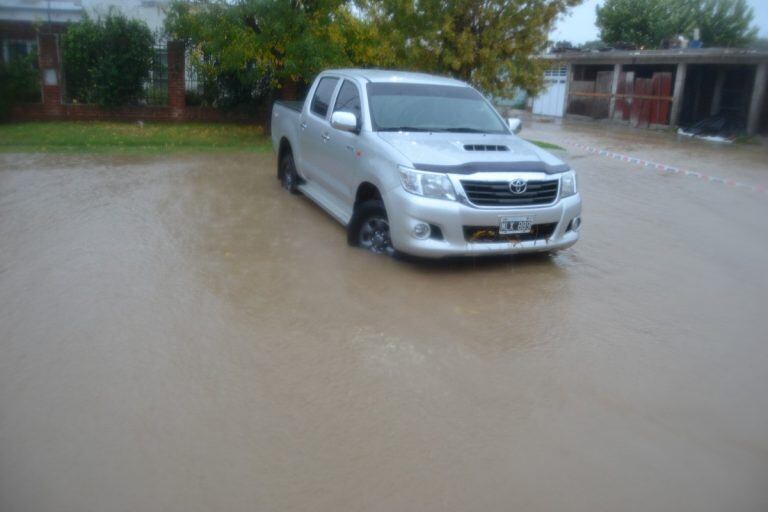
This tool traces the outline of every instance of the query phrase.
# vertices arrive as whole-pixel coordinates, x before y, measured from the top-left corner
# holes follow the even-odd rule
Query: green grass
[[[565,151],[566,149],[556,144],[551,143],[542,141],[525,139],[529,142],[543,149],[554,150],[561,150]]]
[[[169,124],[159,123],[145,123],[142,127],[137,123],[93,122],[33,122],[29,123],[0,124],[0,152],[107,153],[146,153],[150,154],[187,152],[240,151],[262,152],[270,150],[270,142],[262,127],[247,125],[200,123]]]
[[[249,125],[202,123],[145,123],[142,127],[135,123],[97,122],[31,122],[29,123],[0,124],[0,152],[99,153],[146,153],[151,154],[189,152],[238,151],[265,152],[271,148],[270,139],[264,135],[262,127]],[[555,150],[565,150],[559,145],[536,140],[528,141],[544,149]]]

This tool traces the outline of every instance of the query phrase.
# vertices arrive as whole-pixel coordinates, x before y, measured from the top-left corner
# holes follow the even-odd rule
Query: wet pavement
[[[346,246],[344,229],[306,199],[283,193],[274,177],[274,156],[249,154],[145,157],[0,155],[0,509],[4,511],[402,511],[764,511],[768,509],[768,340],[766,333],[768,196],[639,169],[567,146],[585,200],[583,238],[576,246],[555,256],[428,262],[401,261],[374,256]],[[739,162],[718,172],[737,179],[766,182],[766,152],[675,143],[663,138],[534,124],[523,135],[559,143],[571,139],[709,170],[726,150]]]

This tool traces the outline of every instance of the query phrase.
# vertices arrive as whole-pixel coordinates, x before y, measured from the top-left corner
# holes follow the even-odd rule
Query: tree
[[[678,35],[684,35],[691,38],[696,27],[701,30],[701,39],[707,46],[746,46],[756,37],[757,29],[752,27],[753,11],[744,0],[606,0],[605,5],[597,7],[597,25],[600,29],[601,40],[609,44],[629,43],[646,48],[659,48],[663,41]]]
[[[600,39],[609,45],[626,43],[630,43],[642,48],[657,48],[661,46],[662,41],[681,33],[686,25],[686,7],[681,0],[606,0],[604,6],[597,6],[597,25],[600,30]]]
[[[393,48],[398,66],[419,70],[451,75],[471,83],[486,93],[501,97],[509,96],[515,87],[520,87],[533,94],[542,86],[542,74],[545,64],[530,57],[546,50],[549,30],[557,17],[569,7],[579,4],[581,0],[363,0],[360,4],[368,19],[386,35],[389,47]]]
[[[224,0],[204,0],[193,3],[177,0],[171,4],[166,22],[166,30],[171,37],[185,41],[191,50],[192,62],[210,88],[215,90],[213,99],[217,104],[258,103],[272,87],[282,87],[297,82],[305,82],[327,67],[355,65],[386,65],[391,58],[379,41],[377,29],[354,15],[346,0],[241,0],[235,3]]]
[[[742,47],[747,46],[755,40],[758,32],[757,28],[751,26],[754,17],[753,10],[747,5],[746,0],[688,0],[688,15],[687,32],[691,34],[694,28],[699,28],[701,32],[701,41],[710,46]]]
[[[36,66],[37,55],[33,53],[27,56],[13,59],[9,62],[0,62],[0,119],[6,115],[12,106],[25,103],[40,102],[40,86],[39,73]]]
[[[131,20],[112,8],[105,18],[92,19],[86,16],[81,21],[70,25],[62,40],[63,57],[68,95],[72,98],[85,103],[95,103],[102,106],[117,106],[135,102],[142,96],[144,83],[149,75],[153,55],[154,37],[144,21]]]

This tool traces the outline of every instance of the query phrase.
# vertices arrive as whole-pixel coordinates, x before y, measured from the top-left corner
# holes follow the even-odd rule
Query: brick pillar
[[[171,117],[178,118],[183,117],[185,108],[185,47],[183,42],[174,41],[168,43],[167,47],[168,55],[168,104],[172,110]]]
[[[39,33],[38,38],[38,59],[42,88],[42,100],[45,112],[52,115],[58,115],[62,113],[62,86],[61,81],[62,77],[59,53],[58,34]]]

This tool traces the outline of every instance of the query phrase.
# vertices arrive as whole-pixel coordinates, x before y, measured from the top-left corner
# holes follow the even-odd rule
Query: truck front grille
[[[512,193],[509,181],[483,181],[461,180],[462,185],[469,201],[476,206],[525,206],[549,204],[555,201],[558,191],[559,180],[537,180],[527,181],[525,191],[521,193]]]
[[[498,226],[464,226],[463,228],[466,242],[479,243],[508,242],[520,242],[538,240],[544,240],[550,238],[556,229],[557,223],[551,223],[537,224],[532,226],[530,233],[520,234],[499,234],[498,230]]]

